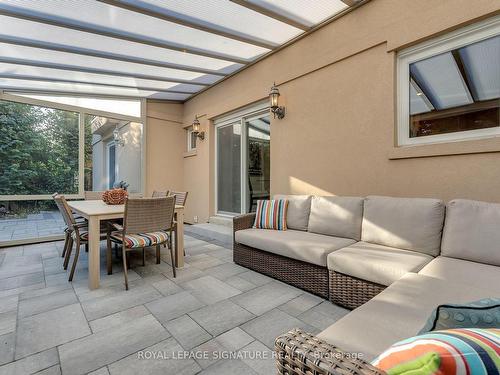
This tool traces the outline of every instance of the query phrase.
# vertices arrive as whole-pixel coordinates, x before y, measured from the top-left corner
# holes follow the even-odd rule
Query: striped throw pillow
[[[462,328],[439,331],[435,331],[398,342],[375,359],[372,364],[390,375],[498,375],[500,367],[500,329],[493,328],[483,329]]]
[[[277,200],[258,200],[255,221],[253,227],[259,229],[287,230],[286,221],[286,216],[288,205],[288,200],[284,199],[279,199]]]

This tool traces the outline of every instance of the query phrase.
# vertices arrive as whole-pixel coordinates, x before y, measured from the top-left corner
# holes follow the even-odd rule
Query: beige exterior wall
[[[271,120],[271,192],[352,195],[380,194],[398,196],[423,196],[449,199],[460,197],[500,202],[500,144],[498,139],[416,147],[408,151],[395,148],[395,98],[396,54],[398,50],[429,38],[499,13],[499,2],[488,0],[373,0],[363,6],[193,98],[184,104],[183,121],[186,125],[191,123],[195,115],[206,115],[200,120],[206,133],[206,140],[199,143],[197,155],[183,159],[183,188],[190,192],[185,221],[192,222],[196,214],[201,222],[214,214],[214,137],[213,118],[265,98],[274,80],[280,86],[281,104],[286,106],[287,114],[284,120]],[[158,154],[148,143],[148,154]],[[163,144],[158,140],[153,140],[159,147]],[[149,177],[151,184],[157,179]]]
[[[150,196],[153,190],[163,191],[166,190],[183,190],[183,153],[185,149],[186,138],[184,129],[182,127],[182,121],[183,105],[179,104],[148,101],[147,106],[146,147],[146,196]]]

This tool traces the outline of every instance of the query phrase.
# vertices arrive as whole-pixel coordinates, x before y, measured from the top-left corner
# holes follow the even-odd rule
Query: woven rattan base
[[[330,270],[329,273],[329,300],[335,304],[351,309],[354,309],[367,302],[386,288],[386,286],[369,282],[364,280],[353,277]]]
[[[279,280],[324,298],[328,298],[328,268],[296,260],[260,250],[234,242],[233,249],[234,262],[238,264],[256,271]]]

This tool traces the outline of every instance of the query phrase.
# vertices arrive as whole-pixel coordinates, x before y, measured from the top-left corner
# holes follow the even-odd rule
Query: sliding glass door
[[[222,121],[216,121],[216,212],[220,215],[234,215],[255,210],[257,199],[268,199],[270,190],[270,120],[268,110],[264,108],[256,111],[251,111],[234,116]]]

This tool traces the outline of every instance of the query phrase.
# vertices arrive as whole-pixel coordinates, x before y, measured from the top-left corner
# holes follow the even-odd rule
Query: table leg
[[[99,217],[90,216],[88,221],[89,229],[89,238],[88,269],[89,271],[88,284],[90,290],[99,288],[100,276],[100,221]]]
[[[175,244],[176,242],[175,252],[176,250],[176,267],[184,267],[184,222],[183,224],[184,218],[184,210],[177,210],[177,222],[176,239]]]

